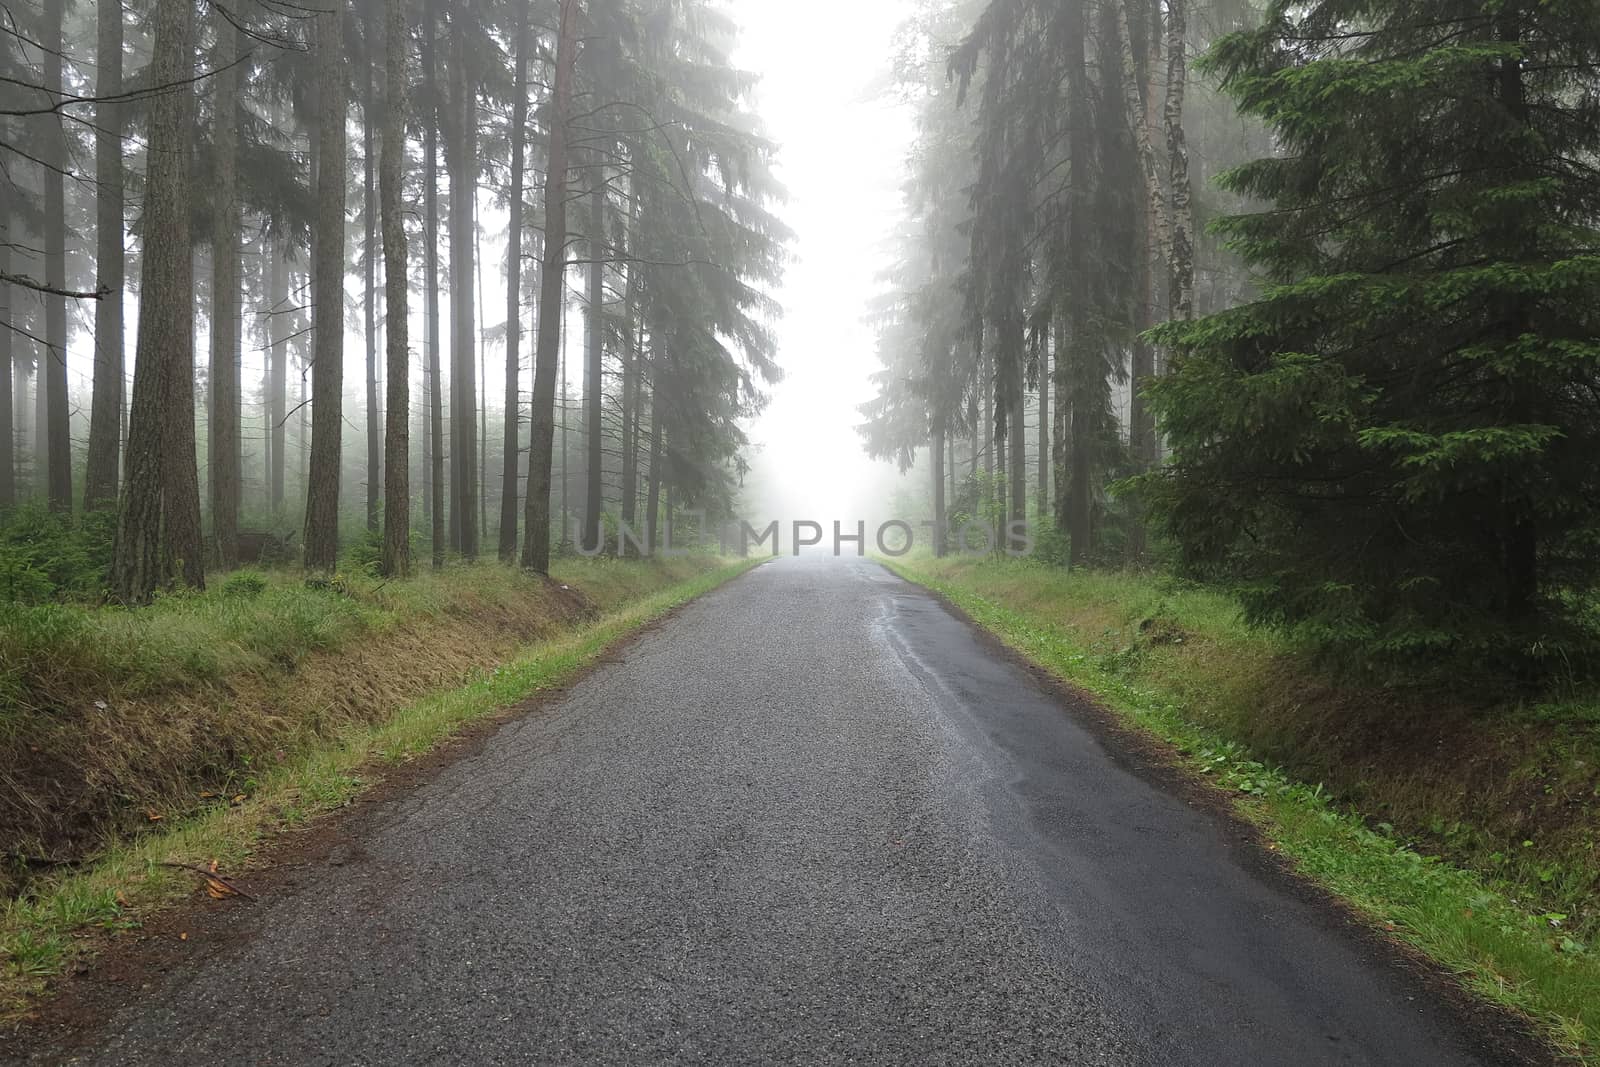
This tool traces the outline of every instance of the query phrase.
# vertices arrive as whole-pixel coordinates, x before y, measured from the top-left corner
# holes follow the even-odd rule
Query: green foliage
[[[108,511],[92,512],[75,520],[53,513],[42,505],[30,505],[8,514],[0,523],[0,600],[36,604],[52,600],[95,596],[101,591],[109,564],[112,540],[115,532],[115,513]]]
[[[359,536],[345,551],[344,568],[353,572],[375,577],[379,574],[382,556],[383,536],[381,529],[364,528]],[[416,552],[416,544],[411,547]]]
[[[223,595],[242,599],[252,599],[261,595],[267,588],[268,583],[265,575],[256,570],[243,570],[230,575],[224,582],[222,588]]]
[[[1233,583],[1253,621],[1285,628],[1331,652],[1409,662],[1466,659],[1529,671],[1584,662],[1597,645],[1587,600],[1600,574],[1600,280],[1600,176],[1588,162],[1600,146],[1600,32],[1584,3],[1485,6],[1449,0],[1412,4],[1326,1],[1275,5],[1260,28],[1222,38],[1206,61],[1244,112],[1271,124],[1282,151],[1225,173],[1222,185],[1271,209],[1219,220],[1213,229],[1262,274],[1263,292],[1254,302],[1156,333],[1177,350],[1172,375],[1148,389],[1172,446],[1172,468],[1139,484],[1191,570]]]

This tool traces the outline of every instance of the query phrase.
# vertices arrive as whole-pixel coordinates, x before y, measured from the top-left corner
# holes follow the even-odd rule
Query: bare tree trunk
[[[403,576],[410,572],[409,422],[408,279],[406,238],[402,215],[405,146],[406,60],[408,43],[405,0],[385,0],[385,95],[380,172],[383,252],[385,259],[387,394],[384,448],[383,543],[380,570],[386,576]]]
[[[30,498],[47,497],[48,489],[49,421],[48,415],[49,379],[48,364],[51,359],[48,342],[35,345],[35,363],[33,376],[33,393],[32,418],[29,435],[34,442],[30,483]]]
[[[1071,405],[1070,447],[1068,451],[1069,475],[1057,523],[1070,534],[1070,565],[1086,564],[1090,552],[1092,495],[1091,476],[1092,415],[1090,399],[1080,391],[1089,366],[1098,359],[1089,330],[1090,310],[1085,299],[1068,301],[1068,346],[1057,368],[1058,404],[1064,394]],[[1084,0],[1065,0],[1063,38],[1070,43],[1066,67],[1068,148],[1071,164],[1068,194],[1067,276],[1085,278],[1090,226],[1088,186],[1092,179],[1092,132],[1086,63],[1081,44],[1085,36]]]
[[[1185,0],[1168,0],[1167,39],[1168,66],[1164,119],[1168,144],[1172,243],[1170,256],[1171,272],[1168,294],[1171,320],[1186,321],[1193,317],[1194,268],[1193,263],[1193,225],[1188,157],[1183,121],[1186,80],[1186,39]]]
[[[596,171],[595,186],[590,192],[591,212],[588,243],[590,259],[589,269],[587,357],[585,367],[585,395],[586,476],[583,547],[586,551],[596,551],[602,546],[603,472],[602,380],[603,375],[605,220],[605,189],[602,171]]]
[[[168,423],[163,449],[168,469],[163,518],[166,534],[166,556],[172,571],[179,574],[185,584],[193,588],[204,588],[204,567],[208,557],[204,539],[197,446],[195,385],[194,318],[191,310],[181,373],[174,375],[169,386],[167,409],[164,416]],[[193,258],[191,254],[189,282],[193,284]]]
[[[945,490],[945,470],[944,455],[945,421],[943,415],[936,415],[934,421],[930,454],[932,471],[934,506],[933,550],[936,557],[943,557],[946,551],[945,531],[947,523],[947,510]]]
[[[548,575],[550,561],[550,495],[554,437],[554,401],[558,366],[565,267],[567,172],[567,124],[571,108],[576,47],[575,0],[561,0],[544,197],[545,228],[531,420],[531,434],[525,530],[522,566]]]
[[[422,303],[424,332],[423,343],[423,368],[422,410],[414,431],[421,441],[421,462],[416,475],[422,487],[422,507],[424,519],[431,525],[435,509],[432,472],[433,447],[431,430],[432,384],[428,360],[430,349],[428,341],[433,332],[433,317],[430,313],[430,305],[435,300],[429,293],[424,293]],[[430,237],[425,224],[423,238],[425,247]],[[427,258],[426,246],[423,257]]]
[[[663,433],[660,424],[662,414],[657,403],[658,389],[653,380],[650,392],[650,448],[645,520],[647,533],[646,540],[649,554],[654,555],[657,545],[657,530],[662,484]]]
[[[332,571],[337,559],[342,440],[344,215],[346,194],[347,147],[343,33],[343,0],[316,15],[316,54],[318,74],[318,127],[319,161],[316,188],[317,203],[313,261],[314,271],[315,354],[312,376],[313,389],[312,434],[304,540],[305,566],[312,570]]]
[[[48,500],[51,511],[71,513],[72,489],[67,372],[67,337],[66,298],[56,292],[45,296],[47,349],[39,381],[45,396],[45,454]],[[44,272],[46,284],[58,290],[66,289],[64,172],[67,164],[65,134],[60,122],[50,121],[43,135],[44,233]],[[64,88],[62,49],[64,0],[46,0],[42,37],[42,65],[45,84],[53,99],[58,99]]]
[[[101,0],[97,10],[96,94],[103,101],[96,104],[96,286],[106,293],[95,305],[95,359],[84,497],[85,511],[116,504],[118,486],[124,363],[123,291],[125,287],[124,178],[122,159],[123,107],[112,99],[122,93],[123,3],[119,0]]]
[[[477,201],[474,194],[473,211],[474,269],[477,297],[475,308],[477,365],[475,388],[478,433],[477,450],[477,479],[478,527],[480,539],[487,526],[487,400],[488,386],[486,368],[486,341],[482,327],[486,317],[486,302],[484,298],[483,259],[481,244],[482,229],[479,224]]]
[[[270,435],[269,506],[272,516],[281,515],[285,500],[285,483],[287,399],[288,338],[291,321],[289,309],[288,272],[283,243],[276,243],[270,270],[269,295],[271,310],[269,325],[269,387],[268,416]]]
[[[1026,522],[1028,486],[1025,412],[1025,388],[1021,367],[1012,376],[1010,404],[1012,415],[1008,425],[1009,439],[1009,490],[1010,502],[1009,517],[1012,522]],[[1001,539],[1010,547],[1010,535]]]
[[[427,442],[429,456],[428,485],[430,494],[431,542],[432,565],[436,569],[443,567],[446,542],[447,507],[444,480],[445,463],[440,348],[440,326],[438,250],[439,238],[438,181],[438,141],[439,113],[434,38],[438,17],[432,2],[425,4],[425,22],[420,44],[425,86],[428,102],[424,125],[424,238],[425,304],[427,332],[427,358],[426,379],[430,405]]]
[[[238,70],[234,63],[238,52],[238,30],[221,15],[215,19],[216,44],[216,77],[214,145],[216,150],[215,207],[212,247],[213,265],[210,391],[213,402],[208,453],[210,499],[217,559],[225,571],[237,563],[241,476],[239,307],[241,302],[238,191]]]
[[[166,499],[180,491],[170,478],[174,466],[185,459],[194,469],[192,409],[178,408],[174,379],[182,378],[192,391],[193,299],[188,184],[189,153],[193,122],[193,4],[188,0],[160,0],[156,10],[150,80],[155,84],[180,86],[152,98],[149,125],[147,187],[143,217],[145,248],[142,260],[141,298],[127,456],[109,583],[113,596],[127,604],[147,603],[166,576],[161,540],[163,517],[192,512],[194,527],[199,525],[197,490],[189,500]],[[170,455],[183,439],[169,429],[182,420],[190,425],[188,457]]]
[[[570,412],[569,373],[570,335],[566,329],[564,308],[563,330],[559,368],[560,392],[559,408],[560,458],[561,483],[560,488],[560,523],[557,543],[562,549],[568,544],[567,539],[570,528],[569,497],[571,486],[569,469],[568,422]]]
[[[271,291],[276,264],[276,244],[263,235],[260,243],[261,255],[264,259],[260,266],[259,288],[267,294],[268,317],[262,318],[262,311],[258,309],[257,314],[263,362],[260,390],[262,417],[262,482],[263,502],[270,514],[270,479],[273,459],[272,384],[272,320],[270,316]]]
[[[16,474],[14,366],[13,330],[0,327],[0,510],[10,509],[16,504]],[[0,274],[11,273],[11,208],[9,204],[0,207]],[[0,279],[0,321],[15,322],[15,287]]]
[[[624,347],[622,353],[622,447],[620,521],[631,529],[637,518],[637,494],[638,472],[637,440],[639,432],[639,363],[641,359],[642,324],[638,324],[638,300],[637,269],[629,268],[625,299]],[[619,555],[626,555],[630,544],[619,535],[617,548]]]
[[[993,488],[993,505],[998,524],[1003,526],[1005,519],[1008,515],[1007,489],[1010,473],[1008,462],[1008,433],[1002,433],[996,420],[991,429],[995,460],[995,482]],[[1009,397],[996,396],[994,401],[997,412],[1005,404],[1009,403]],[[1003,542],[1003,538],[997,538],[996,551]],[[994,385],[998,391],[998,380]]]
[[[996,474],[994,443],[995,442],[992,379],[989,373],[990,363],[987,358],[980,357],[979,372],[979,390],[982,396],[982,414],[981,423],[975,435],[975,444],[982,442],[984,466],[986,481],[985,494],[993,493]]]
[[[1037,503],[1038,518],[1041,523],[1051,510],[1050,493],[1051,486],[1050,419],[1050,379],[1051,347],[1046,336],[1040,343],[1038,378],[1039,412],[1037,475],[1038,492]]]
[[[511,159],[507,261],[507,304],[504,427],[498,554],[503,563],[516,559],[518,517],[520,420],[521,296],[521,265],[526,132],[529,89],[527,73],[528,52],[531,47],[527,7],[523,6],[519,13],[513,84],[514,96],[511,135]]]
[[[363,161],[364,267],[363,272],[364,348],[366,360],[366,521],[368,530],[375,532],[379,529],[382,480],[382,436],[378,389],[376,261],[378,257],[375,142],[376,106],[373,74],[378,36],[375,3],[365,6],[364,18],[369,51],[363,71]]]
[[[476,558],[479,551],[476,410],[474,298],[474,205],[476,197],[476,94],[468,79],[465,17],[459,14],[452,29],[451,82],[451,121],[447,161],[451,176],[450,195],[452,339],[451,439],[452,499],[460,504],[452,518],[452,529],[458,533],[457,547],[469,561]]]
[[[1124,0],[1116,5],[1116,25],[1119,37],[1121,62],[1120,80],[1126,118],[1133,134],[1145,190],[1144,246],[1154,245],[1156,256],[1170,269],[1173,241],[1171,224],[1166,212],[1155,150],[1151,138],[1150,110],[1142,94],[1139,66],[1136,62],[1127,5],[1139,0]],[[1153,267],[1148,246],[1138,258],[1134,316],[1135,334],[1132,353],[1132,386],[1130,404],[1130,432],[1132,451],[1140,467],[1148,469],[1155,461],[1154,422],[1140,391],[1144,381],[1155,373],[1155,352],[1142,335],[1152,325]],[[1135,529],[1133,549],[1137,555],[1142,549],[1142,531]],[[1151,26],[1152,37],[1158,27]]]

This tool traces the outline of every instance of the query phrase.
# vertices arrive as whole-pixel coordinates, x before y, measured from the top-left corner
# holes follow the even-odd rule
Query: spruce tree
[[[1289,627],[1326,645],[1389,654],[1486,653],[1549,654],[1578,642],[1576,604],[1595,586],[1600,478],[1594,459],[1600,435],[1600,174],[1592,166],[1600,136],[1600,27],[1587,0],[1516,0],[1490,5],[1464,0],[1275,2],[1261,27],[1221,39],[1206,61],[1243,112],[1269,123],[1283,152],[1227,172],[1224,188],[1264,201],[1264,209],[1217,223],[1220,232],[1261,275],[1261,296],[1248,304],[1160,332],[1177,350],[1173,376],[1151,390],[1174,456],[1170,471],[1147,484],[1187,563],[1237,582],[1252,619]]]

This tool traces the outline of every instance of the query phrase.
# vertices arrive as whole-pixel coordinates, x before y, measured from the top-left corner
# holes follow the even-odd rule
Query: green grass
[[[558,568],[558,579],[579,584],[604,611],[523,648],[492,669],[476,671],[467,683],[412,701],[375,723],[348,723],[334,736],[261,769],[241,803],[220,802],[151,832],[114,842],[83,871],[34,881],[0,910],[0,1021],[20,1015],[74,959],[93,950],[95,929],[114,930],[136,925],[140,916],[193,890],[194,875],[159,865],[172,861],[203,866],[215,859],[224,873],[247,869],[266,838],[339,808],[381,777],[383,768],[427,752],[469,724],[570,679],[614,643],[684,603],[739,575],[759,562],[699,559],[650,564],[586,561]],[[414,604],[435,595],[426,579],[401,594]],[[504,583],[509,572],[485,566]]]
[[[1473,785],[1473,775],[1505,776],[1507,766],[1539,779],[1546,767],[1577,760],[1576,778],[1594,770],[1593,704],[1579,700],[1556,712],[1557,728],[1530,730],[1524,708],[1477,709],[1467,721],[1435,707],[1432,714],[1501,748],[1483,765],[1470,771],[1409,736],[1428,701],[1422,693],[1387,694],[1403,712],[1377,704],[1387,691],[1362,688],[1354,699],[1272,635],[1247,628],[1226,596],[1147,576],[1068,572],[1028,561],[915,557],[886,562],[896,572],[941,594],[1012,647],[1062,679],[1092,693],[1128,722],[1169,743],[1188,766],[1212,780],[1299,870],[1347,900],[1377,926],[1426,953],[1480,995],[1531,1017],[1560,1051],[1600,1063],[1600,947],[1585,943],[1595,934],[1594,897],[1599,854],[1576,846],[1560,853],[1566,878],[1538,876],[1557,860],[1535,840],[1505,841],[1498,862],[1479,840],[1485,832],[1462,827],[1470,793],[1505,794]],[[1594,808],[1568,806],[1564,842],[1593,841]],[[1346,756],[1362,745],[1387,745],[1391,753],[1354,767]],[[1455,833],[1428,834],[1426,825],[1454,815]],[[1329,775],[1307,777],[1299,768],[1325,768]],[[1404,739],[1385,742],[1386,724]],[[1439,788],[1438,781],[1464,783],[1460,789]]]

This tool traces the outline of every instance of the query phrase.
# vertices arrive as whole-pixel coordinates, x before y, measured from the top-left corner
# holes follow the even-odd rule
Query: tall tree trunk
[[[1088,367],[1099,359],[1090,330],[1090,309],[1085,298],[1068,300],[1068,348],[1057,369],[1058,403],[1064,394],[1071,405],[1071,437],[1068,458],[1070,471],[1058,521],[1070,537],[1069,565],[1077,566],[1087,562],[1090,550],[1092,497],[1091,474],[1091,447],[1093,439],[1092,404],[1082,386]],[[1066,0],[1063,23],[1063,39],[1073,43],[1067,50],[1066,69],[1068,148],[1071,165],[1068,193],[1067,277],[1087,277],[1087,251],[1091,226],[1089,212],[1092,159],[1090,107],[1085,56],[1081,43],[1085,38],[1084,0]]]
[[[29,364],[25,355],[15,364],[16,371],[20,376],[14,385],[16,439],[20,445],[15,449],[17,489],[26,498],[34,495],[34,487],[29,476],[28,464],[30,459],[27,443],[34,437],[36,405],[30,402],[30,397],[36,390],[32,384],[37,368]]]
[[[194,470],[192,407],[181,409],[174,379],[182,379],[192,391],[193,351],[193,298],[188,186],[189,157],[193,123],[193,4],[188,0],[160,0],[156,9],[150,78],[154,84],[179,86],[152,98],[149,122],[147,188],[143,216],[145,250],[142,259],[141,298],[127,455],[109,582],[113,596],[126,604],[146,604],[166,575],[161,539],[163,516],[183,518],[190,512],[195,530],[199,525],[198,492],[183,500],[171,477],[174,466],[185,461]],[[187,457],[171,455],[183,442],[183,434],[170,432],[179,421],[189,423]]]
[[[212,310],[210,387],[212,402],[208,455],[211,510],[217,558],[223,569],[230,569],[237,564],[241,473],[240,419],[241,415],[239,314],[241,304],[238,190],[238,69],[235,63],[238,51],[238,30],[221,15],[215,19],[216,44],[216,77],[214,142],[217,158],[214,188],[215,206],[212,240]]]
[[[45,454],[48,500],[51,510],[70,514],[72,506],[72,489],[67,372],[67,325],[65,296],[55,293],[45,295],[47,349],[39,381],[45,396]],[[61,122],[49,121],[43,134],[44,234],[44,272],[46,284],[58,290],[66,289],[64,172],[67,166],[65,133]],[[44,83],[54,101],[64,92],[63,69],[63,32],[64,0],[46,0],[42,56]]]
[[[1164,116],[1168,148],[1171,215],[1171,242],[1169,291],[1170,319],[1186,322],[1193,317],[1194,266],[1193,261],[1193,225],[1188,157],[1183,121],[1186,81],[1186,39],[1185,0],[1168,0],[1167,39],[1167,80]]]
[[[657,546],[657,530],[662,484],[663,431],[660,423],[662,414],[657,403],[658,389],[653,380],[650,392],[650,446],[645,521],[646,525],[646,541],[649,554],[653,556]],[[659,356],[659,346],[656,346],[656,355]]]
[[[570,345],[570,335],[566,330],[564,306],[564,321],[559,368],[560,392],[559,408],[560,458],[561,483],[560,488],[560,523],[558,537],[558,545],[565,548],[570,528],[569,497],[571,486],[569,468],[568,423],[570,411],[569,380],[568,376]]]
[[[1051,484],[1050,405],[1049,399],[1050,385],[1051,347],[1047,337],[1040,342],[1038,378],[1039,412],[1037,483],[1038,487],[1037,506],[1038,518],[1042,523],[1051,510],[1050,493]]]
[[[337,559],[342,442],[344,226],[347,166],[346,97],[343,38],[343,1],[316,15],[316,49],[319,105],[317,130],[319,161],[316,188],[316,226],[313,257],[314,279],[315,352],[312,379],[313,399],[312,432],[304,542],[305,566],[312,570],[332,571]]]
[[[451,119],[447,162],[450,172],[452,346],[451,433],[452,500],[459,503],[451,524],[458,537],[457,547],[468,560],[476,559],[479,550],[478,515],[477,435],[474,304],[474,207],[476,196],[476,93],[468,78],[468,50],[464,9],[457,8],[452,30],[451,83]]]
[[[482,325],[486,320],[486,302],[484,298],[483,259],[481,244],[482,229],[479,224],[476,196],[473,198],[474,267],[477,301],[475,306],[477,367],[475,386],[478,434],[477,451],[477,477],[478,527],[480,538],[487,527],[487,402],[488,386],[486,368],[486,341]]]
[[[31,438],[34,442],[30,493],[32,497],[48,498],[49,419],[48,415],[49,379],[48,364],[51,358],[48,342],[35,345],[35,364],[33,376],[33,402],[31,414]]]
[[[1002,431],[997,417],[991,428],[995,460],[995,481],[993,487],[993,512],[999,526],[1003,527],[1008,514],[1007,488],[1010,478],[1010,469],[1008,463],[1008,433]],[[997,415],[1009,402],[1009,396],[996,395],[993,401]],[[1003,529],[996,532],[1002,535],[996,538],[995,550],[999,550],[1004,541]],[[996,379],[995,385],[997,392],[1000,384]]]
[[[383,250],[385,262],[387,393],[385,410],[383,542],[380,569],[385,576],[404,576],[410,571],[409,420],[408,284],[407,247],[402,212],[405,149],[406,61],[408,43],[405,0],[385,0],[385,82],[380,181]]]
[[[366,529],[376,532],[379,528],[382,481],[382,439],[378,386],[376,262],[378,255],[376,190],[375,185],[376,160],[375,127],[377,121],[373,69],[376,58],[378,32],[375,2],[368,2],[363,13],[369,52],[363,67],[363,158],[364,166],[363,211],[364,220],[363,269],[364,350],[366,361]]]
[[[637,269],[629,268],[624,303],[625,321],[622,333],[624,340],[622,355],[622,444],[620,520],[631,529],[637,518],[637,493],[638,471],[637,440],[639,432],[639,367],[641,347],[642,324],[638,324],[638,302]],[[618,555],[627,555],[629,545],[618,533]]]
[[[527,69],[530,40],[528,9],[525,5],[519,12],[513,84],[514,97],[511,132],[511,157],[506,288],[507,300],[504,427],[498,554],[503,563],[516,559],[519,485],[521,316],[521,265],[526,132],[529,90]]]
[[[596,170],[595,188],[590,192],[591,214],[589,229],[588,330],[585,375],[586,492],[582,546],[587,551],[597,551],[602,546],[603,470],[602,382],[603,378],[605,219],[605,188],[602,171]]]
[[[1010,404],[1012,415],[1008,425],[1009,439],[1009,492],[1010,500],[1009,519],[1013,522],[1025,522],[1027,517],[1028,482],[1025,413],[1025,391],[1022,371],[1020,366],[1012,376]],[[1011,539],[1008,535],[1003,539],[1009,548]]]
[[[438,133],[440,115],[434,41],[438,15],[432,2],[425,4],[424,26],[420,43],[425,89],[428,99],[424,125],[424,253],[427,366],[425,374],[429,403],[427,446],[429,454],[427,478],[431,501],[431,563],[436,570],[442,567],[447,539],[447,507],[444,480],[445,457],[441,361],[439,286]]]
[[[996,439],[993,400],[992,378],[989,373],[991,364],[987,358],[980,357],[979,370],[979,389],[982,395],[982,411],[981,424],[975,436],[975,445],[981,441],[983,452],[983,462],[986,484],[984,490],[985,497],[994,492],[996,475],[994,443]]]
[[[550,559],[550,495],[554,437],[554,401],[558,366],[565,267],[567,172],[567,124],[571,108],[576,47],[575,0],[561,0],[544,197],[545,233],[541,270],[534,385],[531,414],[531,434],[525,530],[522,566],[548,575]]]
[[[102,100],[96,104],[96,287],[105,294],[95,305],[95,356],[84,498],[86,511],[117,503],[124,364],[123,292],[125,285],[124,205],[124,176],[122,160],[123,106],[114,99],[122,93],[123,3],[119,0],[101,0],[97,9],[96,95]]]
[[[285,249],[281,241],[275,243],[270,271],[269,294],[271,309],[269,320],[269,398],[268,402],[270,438],[269,504],[271,515],[281,515],[285,501],[285,475],[286,447],[288,346],[291,320],[289,307],[288,272]]]
[[[936,557],[944,557],[946,550],[945,532],[947,521],[947,510],[945,490],[945,421],[943,415],[936,415],[934,419],[930,456],[932,472],[934,513],[933,548]]]
[[[263,503],[270,514],[270,484],[273,459],[272,423],[272,345],[274,339],[271,332],[270,295],[273,282],[272,275],[275,270],[276,252],[275,243],[263,236],[260,243],[260,251],[263,261],[260,265],[259,288],[268,295],[265,316],[261,310],[256,311],[259,328],[258,337],[263,355],[262,376],[260,382],[262,421],[262,460],[261,464]]]
[[[14,366],[14,331],[0,326],[0,511],[11,509],[16,504],[16,474]],[[0,321],[15,322],[15,287],[3,280],[4,275],[11,273],[11,206],[0,206]]]
[[[1132,131],[1145,192],[1141,248],[1137,260],[1134,318],[1135,334],[1132,351],[1132,386],[1130,404],[1130,432],[1132,452],[1141,469],[1147,469],[1155,462],[1155,437],[1153,417],[1140,391],[1141,386],[1155,372],[1155,353],[1142,334],[1152,326],[1153,264],[1149,246],[1154,245],[1156,257],[1170,270],[1172,255],[1172,227],[1166,211],[1150,125],[1151,111],[1141,89],[1140,68],[1136,61],[1127,6],[1140,0],[1122,0],[1115,8],[1121,60],[1120,81],[1126,119]],[[1135,553],[1142,548],[1142,530],[1135,530]],[[1150,36],[1154,37],[1156,27],[1152,26]]]

